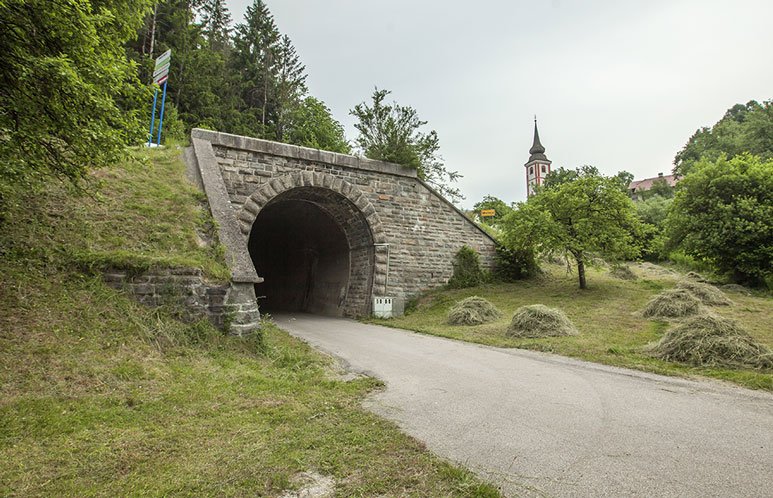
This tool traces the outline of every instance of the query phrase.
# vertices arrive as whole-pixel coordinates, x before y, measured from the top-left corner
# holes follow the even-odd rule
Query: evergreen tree
[[[226,54],[230,47],[230,41],[232,28],[230,27],[232,20],[229,11],[225,4],[225,0],[205,0],[200,10],[202,18],[202,31],[207,41],[207,48],[214,51]]]
[[[277,47],[280,35],[270,11],[262,0],[256,0],[253,4],[247,7],[244,22],[236,26],[232,67],[240,75],[236,88],[241,97],[240,108],[243,118],[241,123],[236,126],[239,132],[265,138],[270,136],[270,124],[274,122],[275,110],[270,101],[274,95]]]
[[[301,99],[307,92],[305,82],[306,78],[305,67],[301,62],[288,36],[283,34],[276,48],[276,62],[275,101],[276,111],[275,140],[284,141],[286,129],[293,113],[300,105]]]

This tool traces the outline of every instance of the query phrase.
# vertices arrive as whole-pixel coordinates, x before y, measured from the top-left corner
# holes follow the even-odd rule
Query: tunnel
[[[260,210],[250,232],[248,248],[257,273],[263,278],[263,282],[255,285],[256,295],[262,312],[305,312],[334,316],[359,316],[368,314],[373,280],[374,250],[372,233],[362,212],[347,198],[331,190],[320,187],[297,187],[277,195]]]

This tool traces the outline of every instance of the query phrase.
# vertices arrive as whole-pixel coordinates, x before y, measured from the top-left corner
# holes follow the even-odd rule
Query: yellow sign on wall
[[[492,217],[496,215],[496,213],[495,209],[483,209],[485,210],[481,210],[480,215],[482,217]]]

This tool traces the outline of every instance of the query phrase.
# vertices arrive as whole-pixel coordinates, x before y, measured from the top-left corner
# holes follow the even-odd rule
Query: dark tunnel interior
[[[253,226],[249,241],[249,250],[257,272],[265,281],[256,285],[256,292],[262,310],[267,312],[296,311],[341,316],[349,285],[350,261],[349,243],[343,230],[332,216],[318,204],[304,199],[291,198],[285,199],[280,198],[270,203],[260,211]]]

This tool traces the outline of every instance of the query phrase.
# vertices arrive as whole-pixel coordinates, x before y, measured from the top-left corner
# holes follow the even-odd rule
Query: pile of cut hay
[[[560,310],[539,304],[524,306],[517,309],[505,334],[512,337],[523,337],[527,338],[557,336],[574,335],[580,333],[564,313]]]
[[[701,303],[692,293],[684,289],[669,289],[657,295],[646,304],[642,313],[645,318],[681,318],[695,315],[703,310]]]
[[[611,268],[610,274],[616,278],[624,280],[635,280],[639,277],[632,271],[630,267],[626,265],[618,265]]]
[[[485,299],[477,296],[473,296],[464,299],[458,302],[449,310],[448,317],[448,323],[452,325],[477,325],[494,321],[501,318],[502,314],[492,303]]]
[[[773,351],[764,345],[757,342],[734,321],[712,315],[704,315],[691,318],[672,330],[668,331],[660,341],[648,347],[648,351],[656,357],[664,360],[684,363],[699,366],[743,367],[757,369],[773,369]]]
[[[732,292],[742,294],[747,296],[752,294],[749,289],[741,285],[737,284],[725,284],[720,287],[721,290],[727,292]]]
[[[686,278],[691,279],[695,281],[703,283],[707,283],[708,281],[705,277],[698,273],[693,271],[691,271],[686,274]]]
[[[731,305],[732,301],[724,295],[721,290],[710,284],[688,280],[684,280],[677,283],[677,288],[686,290],[692,294],[702,302],[703,304],[713,306],[722,306]]]

